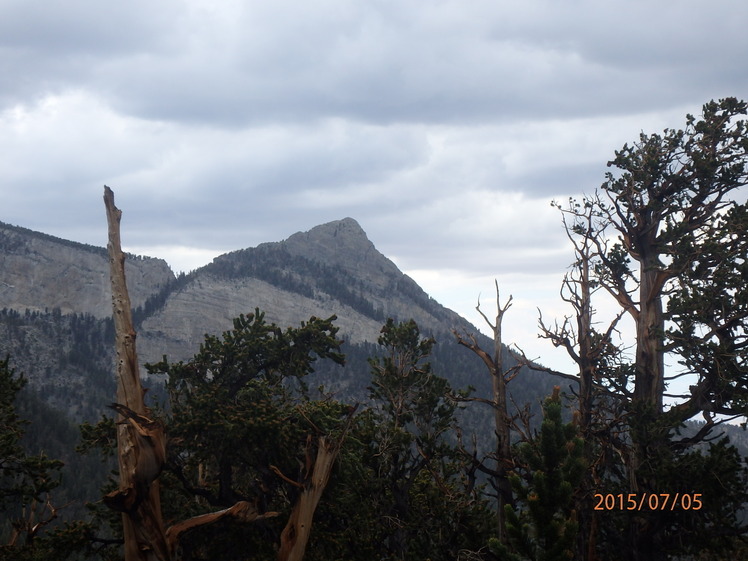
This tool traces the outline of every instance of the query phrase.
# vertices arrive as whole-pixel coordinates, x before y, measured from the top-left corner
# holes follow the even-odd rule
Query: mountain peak
[[[388,259],[377,250],[357,221],[352,218],[345,218],[317,226],[306,232],[298,232],[281,243],[290,254],[297,255],[335,267],[341,268],[360,273],[367,270],[373,273],[399,273],[397,267]]]
[[[290,254],[302,257],[348,273],[357,278],[364,279],[369,286],[381,290],[390,285],[393,280],[404,276],[395,264],[383,254],[379,252],[357,221],[352,218],[345,218],[317,226],[306,232],[299,232],[280,243]]]
[[[306,232],[298,232],[287,239],[286,243],[294,244],[299,240],[304,240],[305,243],[314,242],[321,242],[327,244],[333,243],[335,245],[356,243],[360,244],[362,243],[371,244],[365,232],[356,220],[349,217],[339,220],[333,221],[314,227]]]

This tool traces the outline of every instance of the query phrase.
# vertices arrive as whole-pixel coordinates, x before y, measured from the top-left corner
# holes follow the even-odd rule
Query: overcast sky
[[[376,246],[436,299],[480,325],[473,308],[480,292],[489,312],[496,277],[504,295],[513,294],[515,303],[505,320],[505,341],[518,343],[548,364],[556,354],[536,341],[537,306],[548,318],[566,313],[556,294],[572,255],[551,201],[596,189],[615,150],[641,133],[684,126],[686,113],[698,114],[705,101],[731,96],[748,98],[748,2],[722,0],[570,1],[325,1],[178,1],[0,0],[0,220],[76,241],[106,245],[103,184],[111,186],[123,214],[123,241],[129,251],[165,258],[176,271],[194,269],[227,251],[280,240],[324,222],[351,216],[359,222]]]

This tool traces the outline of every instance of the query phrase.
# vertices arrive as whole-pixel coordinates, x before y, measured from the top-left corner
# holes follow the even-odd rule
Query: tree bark
[[[665,324],[663,314],[661,268],[658,255],[642,260],[640,269],[641,279],[639,290],[640,300],[639,315],[637,319],[636,372],[634,400],[647,404],[657,416],[663,409],[664,379],[664,356],[663,345]]]
[[[170,561],[161,511],[159,486],[157,478],[161,471],[165,457],[165,441],[162,427],[148,418],[149,413],[144,404],[135,344],[136,334],[133,326],[130,300],[126,284],[124,263],[125,256],[121,249],[120,234],[121,211],[114,205],[114,194],[106,185],[104,197],[108,224],[108,248],[115,334],[116,360],[117,402],[113,407],[119,412],[117,424],[118,458],[120,477],[119,489],[106,497],[105,502],[112,508],[122,512],[124,539],[125,561]]]
[[[313,467],[311,472],[302,484],[302,491],[295,504],[280,538],[280,547],[277,557],[277,561],[299,561],[303,559],[310,534],[314,514],[320,499],[329,480],[330,474],[339,450],[339,442],[333,442],[321,435],[318,439],[317,452]],[[311,451],[307,450],[307,455]]]

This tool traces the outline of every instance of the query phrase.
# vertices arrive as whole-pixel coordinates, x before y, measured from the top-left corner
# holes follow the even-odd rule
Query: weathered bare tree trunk
[[[459,344],[468,348],[481,358],[489,371],[492,379],[492,398],[491,405],[494,410],[494,417],[496,441],[496,466],[492,474],[494,487],[498,494],[497,524],[499,540],[505,545],[507,541],[505,505],[514,505],[514,499],[509,477],[509,472],[513,463],[511,452],[511,436],[510,432],[512,419],[508,412],[507,389],[507,383],[516,375],[514,371],[506,372],[504,368],[502,349],[502,323],[504,314],[511,305],[512,297],[502,306],[500,300],[498,281],[495,280],[497,312],[495,323],[491,322],[481,310],[479,303],[476,309],[492,329],[494,346],[492,355],[488,353],[479,347],[474,337],[468,342],[459,334],[453,331]]]
[[[593,499],[597,467],[593,461],[593,442],[592,425],[595,390],[596,365],[608,334],[599,343],[592,340],[593,333],[591,295],[591,251],[589,240],[585,239],[582,243],[574,242],[578,260],[577,265],[579,277],[575,280],[569,278],[565,279],[570,292],[570,301],[576,310],[578,355],[574,356],[579,368],[579,394],[578,398],[579,414],[578,427],[584,442],[584,457],[588,465],[577,493],[577,512],[578,526],[576,550],[576,557],[581,561],[593,561],[597,558],[596,551],[597,529],[598,520],[593,505]],[[610,324],[609,333],[617,323],[617,319]]]
[[[165,459],[165,441],[162,427],[148,418],[149,413],[144,404],[142,387],[140,381],[135,343],[136,335],[133,325],[130,300],[126,284],[124,265],[125,258],[120,241],[120,227],[121,211],[114,205],[114,193],[106,185],[104,196],[108,225],[110,272],[115,333],[117,393],[117,402],[113,407],[119,412],[117,424],[118,458],[120,477],[119,489],[106,497],[105,501],[111,508],[122,512],[124,539],[125,561],[170,561],[161,512],[159,485],[157,480]]]

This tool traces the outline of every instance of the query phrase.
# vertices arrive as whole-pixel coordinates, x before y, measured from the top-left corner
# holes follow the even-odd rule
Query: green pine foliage
[[[507,528],[510,540],[510,550],[520,558],[535,561],[565,561],[573,558],[577,530],[575,493],[582,480],[585,471],[584,444],[574,423],[565,423],[562,418],[563,407],[557,387],[555,393],[547,399],[543,407],[544,417],[538,434],[531,441],[517,444],[516,451],[517,472],[510,478],[519,503],[517,510],[507,505]],[[507,553],[507,549],[494,541],[492,547],[494,551]]]
[[[249,524],[226,520],[190,532],[181,540],[182,554],[192,559],[264,559],[272,557],[286,519],[299,491],[290,481],[300,480],[307,465],[310,439],[321,433],[337,439],[345,426],[346,434],[329,483],[314,517],[313,529],[305,560],[352,559],[455,559],[460,550],[489,540],[493,518],[485,498],[465,485],[463,460],[450,439],[455,426],[455,404],[448,381],[434,374],[426,360],[435,341],[421,337],[416,322],[386,322],[379,342],[383,351],[371,359],[371,405],[346,422],[353,407],[324,396],[313,400],[303,381],[321,358],[343,363],[333,321],[314,318],[298,327],[284,330],[266,322],[261,311],[236,318],[233,329],[218,337],[207,335],[199,353],[189,362],[149,364],[150,372],[167,374],[171,409],[164,419],[169,437],[169,460],[162,481],[162,502],[166,519],[177,520],[231,506],[238,500],[253,502],[264,513],[275,512],[279,515]],[[89,439],[111,448],[106,428],[88,429]]]
[[[414,320],[398,323],[391,319],[383,327],[379,341],[383,354],[370,359],[372,374],[371,397],[374,401],[372,416],[376,427],[369,446],[369,460],[376,475],[379,492],[375,500],[375,509],[384,531],[382,557],[396,559],[455,559],[459,550],[486,539],[490,532],[492,517],[484,499],[465,487],[463,478],[464,459],[456,449],[454,439],[456,405],[453,392],[447,380],[433,373],[428,358],[436,341],[430,338],[422,338]]]
[[[313,440],[319,435],[333,435],[340,430],[350,407],[330,400],[310,401],[303,378],[311,372],[316,359],[328,359],[339,364],[344,363],[332,319],[312,318],[297,328],[282,329],[264,321],[264,315],[258,311],[235,319],[234,328],[220,337],[207,336],[193,360],[171,364],[166,360],[148,367],[152,373],[167,374],[170,411],[165,420],[169,437],[169,457],[164,482],[164,512],[167,519],[179,520],[233,506],[239,500],[255,504],[262,513],[275,512],[280,514],[249,526],[229,520],[191,532],[182,542],[183,550],[194,559],[254,559],[271,557],[282,528],[299,491],[291,482],[301,478]]]

